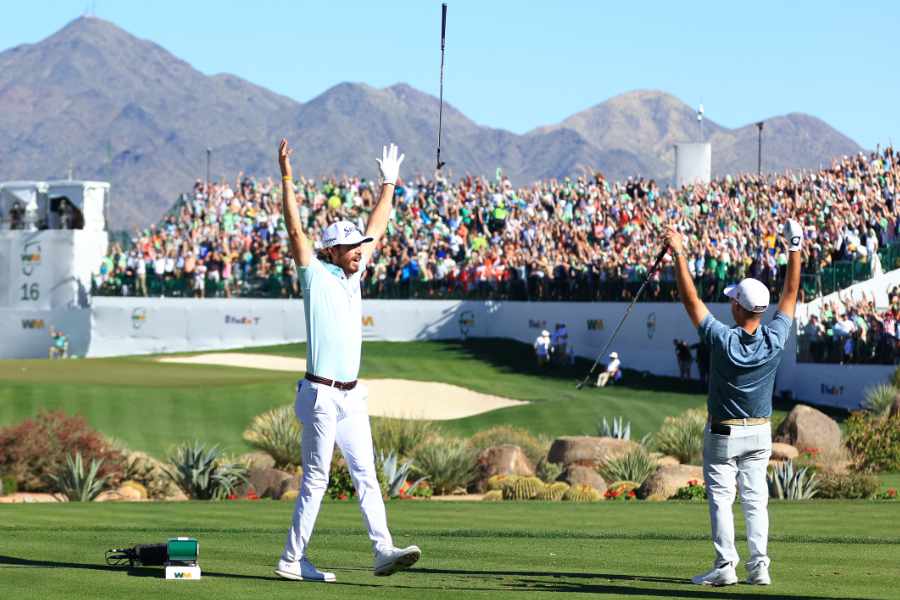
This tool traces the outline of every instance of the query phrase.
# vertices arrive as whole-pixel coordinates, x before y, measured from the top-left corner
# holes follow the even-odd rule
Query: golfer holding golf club
[[[740,491],[750,553],[747,583],[765,585],[771,584],[768,568],[770,563],[767,551],[768,525],[766,472],[771,451],[771,430],[772,396],[776,374],[794,315],[800,280],[802,229],[799,223],[790,219],[783,229],[789,255],[786,279],[777,311],[769,324],[762,324],[761,320],[770,300],[769,290],[758,280],[748,278],[726,289],[725,293],[731,300],[731,310],[736,326],[730,328],[713,317],[698,296],[689,272],[685,256],[682,235],[673,227],[668,228],[666,239],[675,261],[676,280],[680,298],[700,336],[711,348],[708,406],[709,419],[704,436],[704,477],[707,491],[715,558],[713,569],[692,579],[693,583],[718,586],[738,583],[735,567],[740,559],[735,547],[732,507],[737,487]]]
[[[422,555],[418,547],[394,548],[387,524],[386,513],[377,476],[367,406],[367,389],[357,383],[361,352],[361,299],[360,280],[378,239],[384,234],[392,209],[392,200],[403,157],[392,143],[377,160],[383,180],[381,196],[370,217],[364,235],[352,222],[340,221],[326,228],[319,246],[322,252],[317,258],[302,226],[295,199],[290,158],[292,151],[284,138],[278,150],[283,183],[283,209],[293,257],[299,269],[302,284],[307,336],[307,373],[298,386],[294,411],[303,424],[302,445],[303,477],[287,541],[275,571],[282,578],[301,581],[335,581],[335,574],[319,571],[307,558],[308,545],[328,482],[334,444],[338,445],[347,463],[375,555],[374,575],[390,575],[415,563]]]

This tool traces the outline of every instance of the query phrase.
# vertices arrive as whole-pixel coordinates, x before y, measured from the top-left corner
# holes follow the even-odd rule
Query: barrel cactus
[[[487,479],[486,486],[487,490],[502,490],[507,486],[514,484],[519,478],[519,476],[502,474],[498,474]]]
[[[484,494],[482,500],[485,501],[494,501],[494,502],[503,500],[503,495],[501,490],[498,489],[494,490],[490,490]]]
[[[503,497],[507,500],[526,500],[534,498],[541,490],[545,485],[538,477],[522,477],[517,479],[514,483],[503,488]]]
[[[595,502],[600,501],[602,497],[599,491],[593,487],[587,484],[579,484],[572,487],[564,494],[563,499],[568,501],[577,502]]]
[[[560,501],[570,488],[568,484],[564,482],[555,482],[545,486],[537,495],[535,499],[546,501]]]

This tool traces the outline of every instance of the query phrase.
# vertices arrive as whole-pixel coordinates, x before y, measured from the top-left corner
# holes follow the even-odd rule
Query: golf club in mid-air
[[[631,311],[633,307],[640,297],[645,287],[657,270],[668,250],[668,246],[664,245],[657,256],[653,264],[647,273],[643,282],[625,312],[622,318],[604,347],[598,355],[586,377],[576,385],[577,389],[582,389],[592,377],[595,369],[605,355]]]

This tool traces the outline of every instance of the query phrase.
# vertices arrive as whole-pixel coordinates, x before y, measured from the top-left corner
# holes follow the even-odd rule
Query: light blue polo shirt
[[[698,328],[699,337],[710,346],[710,363],[708,411],[712,418],[718,420],[744,418],[770,417],[772,412],[772,397],[776,374],[790,330],[792,319],[777,311],[769,325],[761,324],[753,335],[736,326],[730,328],[709,314],[703,319]]]
[[[307,346],[307,371],[320,377],[342,382],[350,382],[357,379],[360,365],[362,330],[360,279],[365,270],[365,264],[361,262],[359,270],[348,278],[341,268],[313,257],[309,265],[299,269],[306,320]]]

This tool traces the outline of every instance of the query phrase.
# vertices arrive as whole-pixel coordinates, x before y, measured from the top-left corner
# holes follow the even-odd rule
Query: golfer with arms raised
[[[335,442],[345,457],[359,500],[361,510],[375,554],[374,575],[390,575],[415,563],[421,555],[419,547],[395,548],[387,525],[386,513],[377,476],[367,408],[367,390],[357,383],[361,352],[361,299],[360,280],[378,239],[384,234],[392,209],[392,200],[403,154],[398,158],[396,145],[384,149],[382,158],[377,160],[383,180],[380,199],[372,212],[364,235],[351,222],[339,221],[326,228],[320,243],[321,253],[316,257],[301,224],[294,194],[290,147],[283,139],[278,150],[283,183],[283,208],[292,254],[300,272],[307,329],[307,373],[298,386],[294,411],[304,426],[302,437],[302,482],[285,548],[275,570],[283,578],[302,581],[335,581],[335,574],[318,571],[307,558],[308,545],[328,482]]]
[[[711,347],[708,406],[709,419],[704,436],[703,469],[708,498],[715,562],[711,571],[693,578],[693,583],[709,585],[730,585],[738,582],[735,568],[739,560],[735,546],[732,508],[737,487],[740,491],[750,553],[747,583],[765,585],[771,583],[768,569],[770,562],[767,552],[768,528],[766,471],[771,451],[771,430],[772,396],[776,374],[794,315],[800,279],[802,229],[797,221],[789,220],[784,229],[789,255],[787,274],[777,311],[769,324],[762,324],[761,319],[769,304],[769,291],[761,281],[748,278],[724,291],[731,300],[731,310],[736,326],[730,328],[713,317],[698,296],[688,270],[681,234],[671,226],[666,233],[667,242],[674,257],[677,285],[680,297],[694,326],[698,327],[700,339]]]

